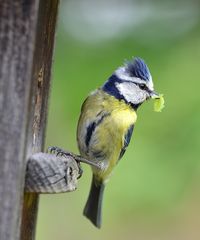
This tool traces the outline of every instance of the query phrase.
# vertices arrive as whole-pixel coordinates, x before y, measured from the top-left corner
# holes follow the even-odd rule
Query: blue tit
[[[95,226],[99,228],[101,227],[102,211],[102,202],[105,185],[111,175],[112,171],[124,154],[129,144],[137,118],[136,112],[139,106],[148,99],[156,96],[157,94],[154,90],[152,78],[149,70],[144,61],[140,58],[133,58],[130,62],[126,62],[123,66],[119,67],[104,84],[103,86],[94,91],[87,97],[82,106],[77,129],[77,140],[79,149],[81,156],[100,164],[102,169],[92,167],[93,177],[90,192],[83,213]]]

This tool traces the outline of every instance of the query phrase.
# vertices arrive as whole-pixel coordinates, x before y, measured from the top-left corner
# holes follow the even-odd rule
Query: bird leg
[[[80,164],[81,162],[84,163],[85,163],[98,168],[102,168],[101,167],[99,164],[84,158],[79,155],[77,155],[71,152],[66,151],[58,147],[54,146],[50,147],[48,149],[49,152],[57,155],[58,156],[70,156],[77,162],[79,169],[79,176],[80,174],[79,179],[82,176],[83,172],[82,168]]]

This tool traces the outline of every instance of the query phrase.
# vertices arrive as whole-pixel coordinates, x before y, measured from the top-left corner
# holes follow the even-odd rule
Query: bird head
[[[142,104],[146,100],[151,98],[155,98],[159,96],[154,90],[152,78],[149,70],[147,66],[144,61],[140,58],[134,58],[132,61],[126,62],[124,66],[118,68],[103,86],[102,89],[109,94],[114,96],[118,99],[122,99],[129,104],[136,108]]]

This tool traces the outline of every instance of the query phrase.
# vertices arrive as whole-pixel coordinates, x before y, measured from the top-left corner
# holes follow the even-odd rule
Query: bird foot
[[[78,156],[70,152],[64,150],[58,147],[54,146],[48,148],[48,152],[53,153],[51,154],[56,154],[56,156],[67,156],[65,157],[69,156],[73,158],[77,163],[79,170],[79,175],[78,179],[82,176],[83,172],[83,170],[80,163],[81,161],[80,156]]]

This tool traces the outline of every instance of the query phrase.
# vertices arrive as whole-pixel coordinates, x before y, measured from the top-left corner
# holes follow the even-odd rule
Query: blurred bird
[[[152,78],[149,70],[144,61],[140,58],[133,58],[130,62],[126,62],[123,66],[118,68],[104,84],[104,85],[90,94],[83,103],[77,129],[77,141],[81,156],[88,159],[101,164],[101,170],[92,166],[93,176],[90,192],[83,213],[95,226],[99,228],[101,227],[102,211],[102,201],[105,185],[109,178],[115,166],[123,156],[130,141],[137,117],[136,111],[143,102],[150,98],[154,98],[159,95],[154,90]]]

